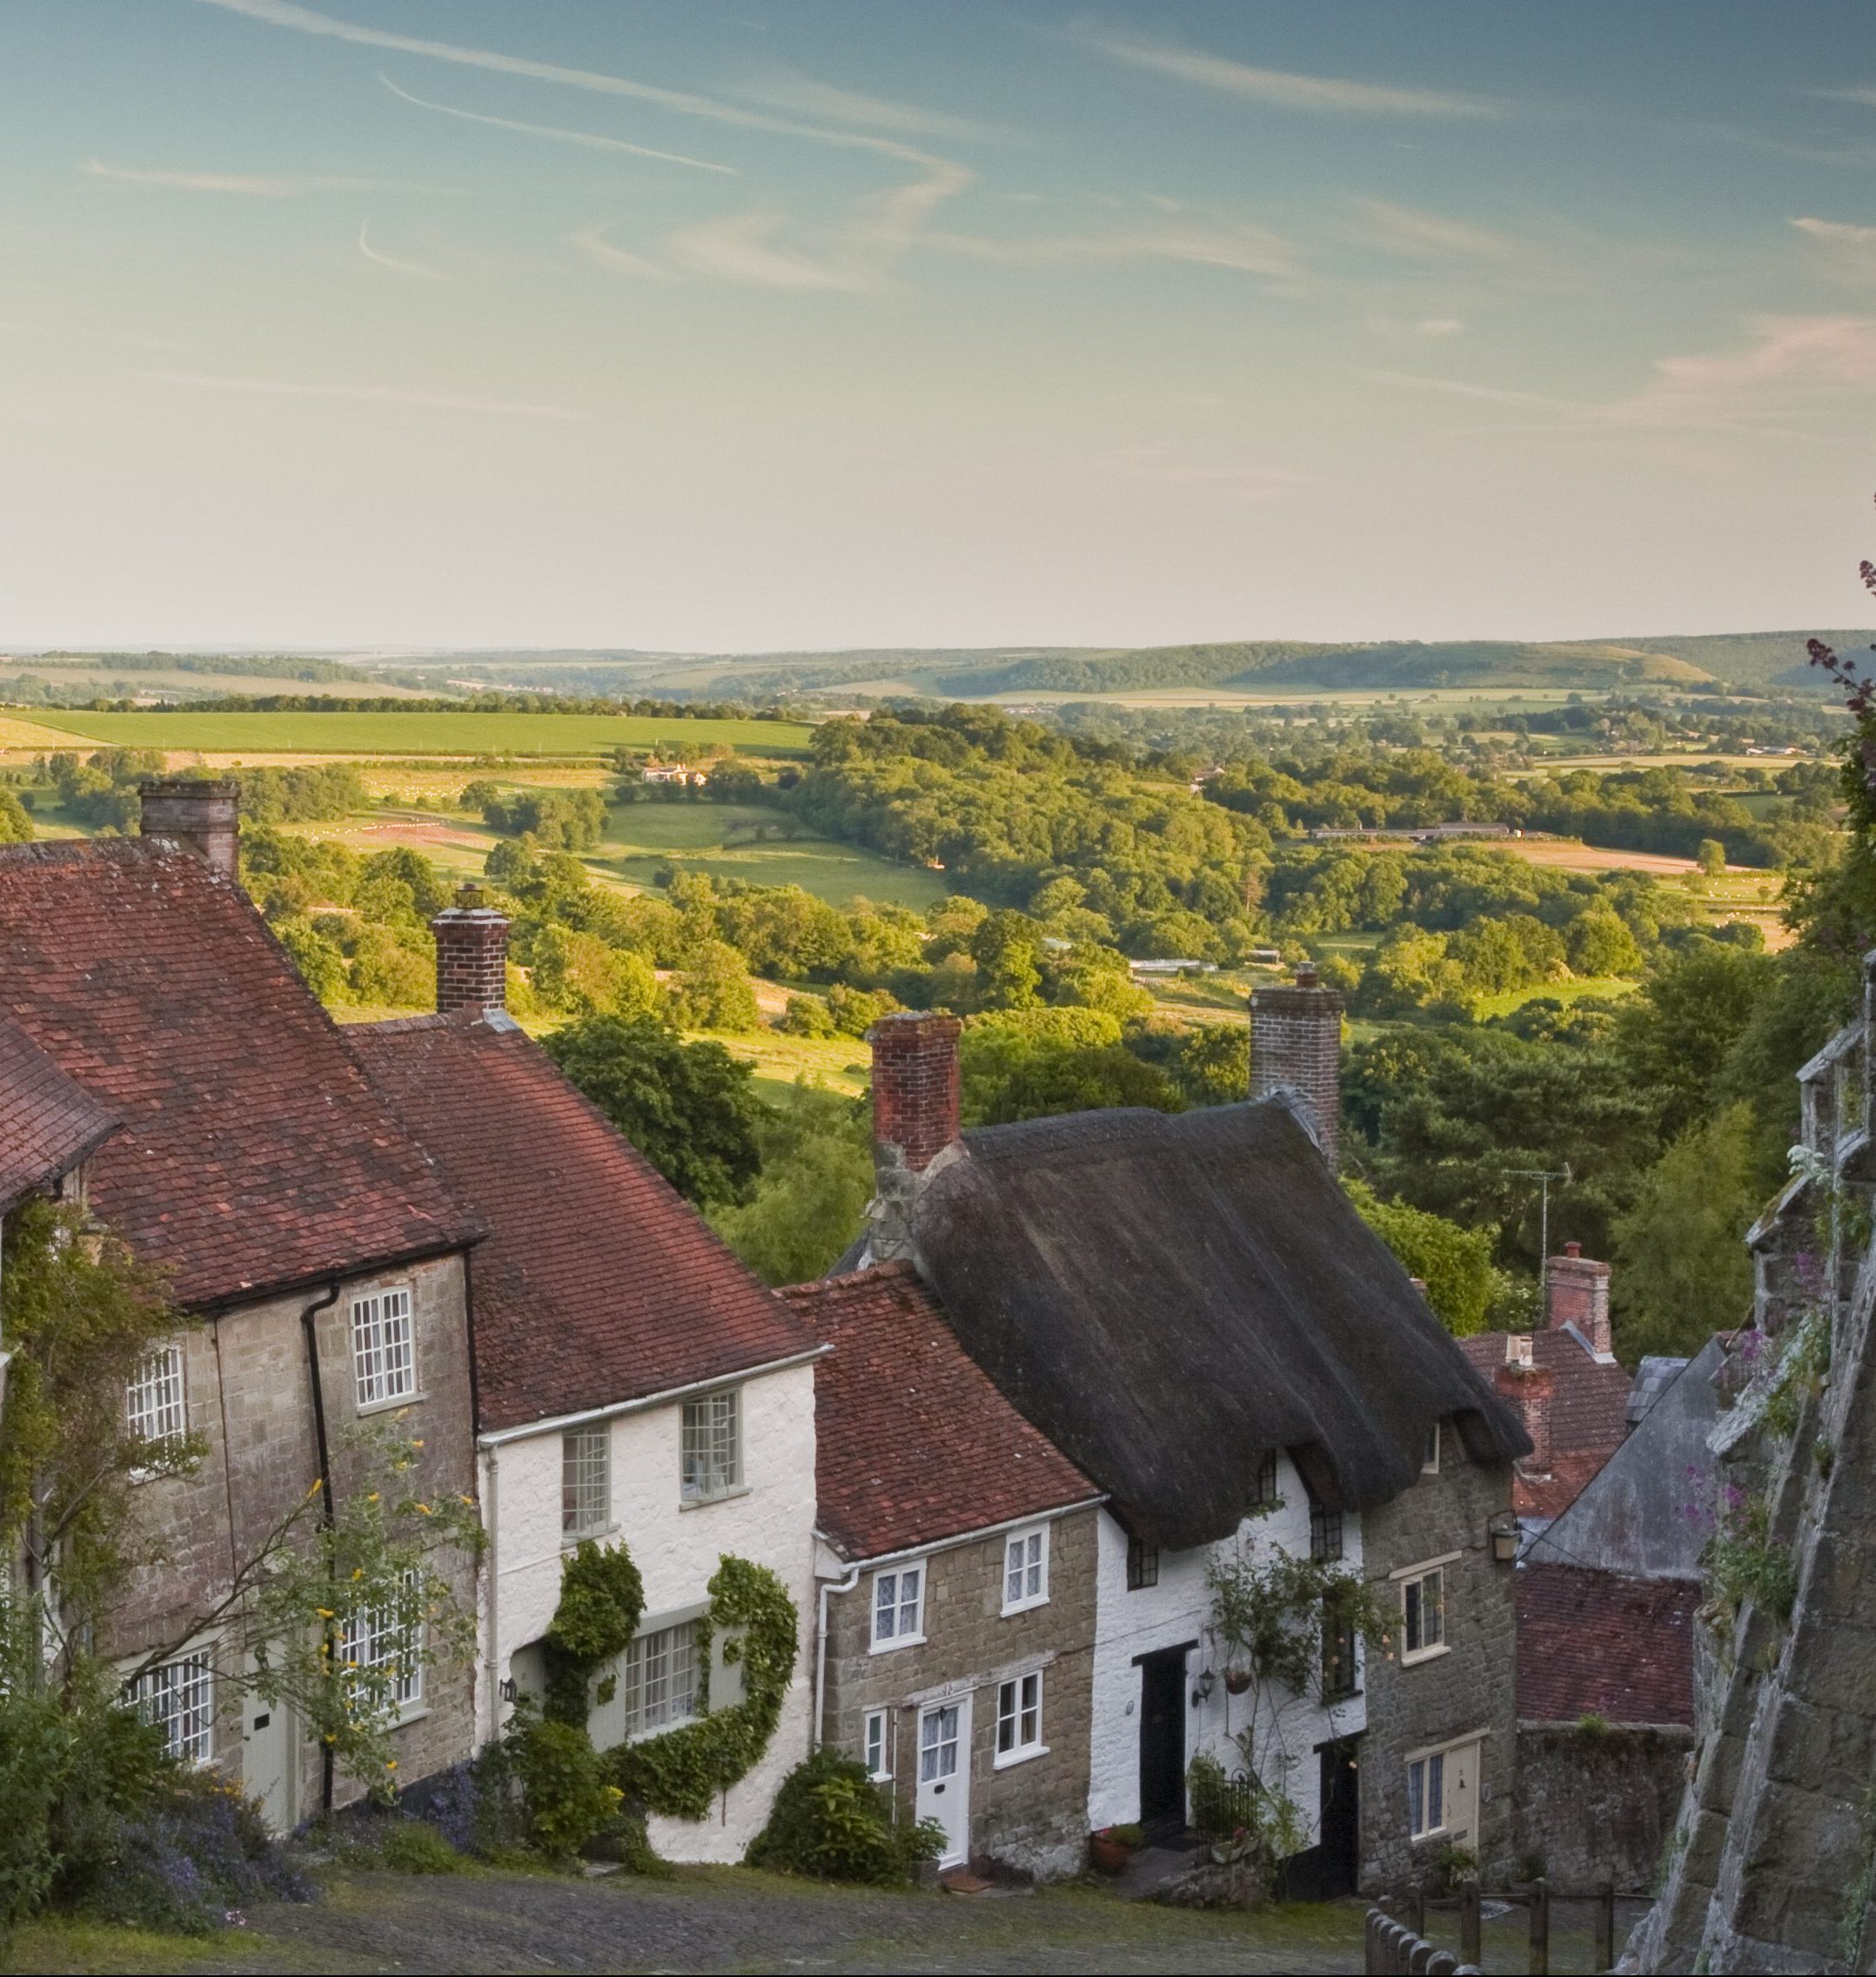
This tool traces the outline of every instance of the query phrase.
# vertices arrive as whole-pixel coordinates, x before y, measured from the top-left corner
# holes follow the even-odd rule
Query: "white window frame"
[[[871,1779],[877,1784],[889,1783],[893,1778],[892,1721],[890,1711],[883,1708],[866,1712],[863,1718],[861,1746],[862,1757]]]
[[[1400,1665],[1408,1667],[1450,1652],[1450,1602],[1444,1579],[1445,1569],[1462,1556],[1454,1552],[1399,1570],[1390,1575],[1400,1585]],[[1436,1578],[1438,1582],[1437,1597],[1439,1627],[1437,1638],[1430,1642],[1425,1639],[1425,1599],[1424,1589],[1420,1598],[1422,1645],[1409,1647],[1409,1589],[1422,1588]]]
[[[880,1653],[924,1644],[926,1605],[928,1595],[928,1561],[923,1558],[908,1559],[874,1573],[869,1590],[870,1652]],[[907,1576],[915,1577],[916,1584],[909,1601],[904,1594]],[[892,1625],[883,1632],[880,1626],[883,1613],[892,1614]],[[904,1631],[908,1610],[914,1632]]]
[[[1043,1671],[1039,1668],[1024,1672],[998,1683],[996,1689],[996,1714],[993,1746],[993,1769],[1002,1769],[1049,1754],[1042,1733],[1043,1697]],[[1010,1742],[1005,1745],[1006,1725],[1009,1726]]]
[[[742,1439],[743,1415],[741,1388],[733,1385],[682,1401],[680,1412],[680,1478],[681,1503],[687,1506],[706,1504],[743,1493]],[[726,1417],[727,1424],[728,1462],[726,1466],[720,1462]],[[693,1481],[693,1453],[701,1458],[701,1478]]]
[[[1446,1749],[1443,1747],[1411,1758],[1406,1765],[1408,1825],[1410,1841],[1417,1842],[1437,1837],[1447,1830],[1446,1819],[1447,1799],[1444,1774]],[[1437,1790],[1438,1796],[1437,1820],[1427,1820],[1429,1793]],[[1416,1821],[1415,1773],[1420,1776],[1420,1798],[1417,1825]]]
[[[1421,1467],[1421,1475],[1436,1475],[1440,1473],[1443,1448],[1443,1424],[1436,1417],[1429,1433],[1426,1451]]]
[[[1049,1600],[1049,1525],[1045,1524],[1008,1533],[1004,1541],[1002,1616],[1006,1617],[1047,1604]],[[1013,1580],[1017,1589],[1015,1597],[1010,1596]]]
[[[354,1297],[350,1303],[350,1330],[357,1409],[362,1414],[411,1402],[419,1397],[414,1297],[409,1286],[392,1286]]]
[[[695,1639],[695,1619],[675,1622],[635,1637],[617,1659],[615,1678],[621,1695],[626,1738],[629,1742],[653,1737],[695,1719],[699,1713],[699,1672]]]
[[[142,1442],[164,1445],[184,1438],[188,1431],[188,1409],[184,1353],[179,1343],[157,1347],[141,1362],[133,1378],[126,1384],[126,1421],[131,1435]]]
[[[374,1605],[356,1610],[340,1631],[337,1651],[342,1663],[354,1663],[362,1667],[375,1668],[393,1662],[401,1665],[389,1697],[391,1719],[400,1724],[425,1712],[425,1622],[419,1618],[410,1627],[400,1625],[393,1610]]]
[[[198,1768],[213,1764],[217,1710],[215,1672],[211,1647],[204,1645],[141,1672],[124,1685],[125,1697],[144,1721],[160,1725],[165,1731],[170,1754]],[[188,1723],[188,1733],[178,1735],[178,1724]]]
[[[567,1431],[562,1436],[562,1543],[572,1545],[612,1529],[611,1490],[611,1424],[603,1423]],[[586,1495],[593,1491],[596,1502]]]

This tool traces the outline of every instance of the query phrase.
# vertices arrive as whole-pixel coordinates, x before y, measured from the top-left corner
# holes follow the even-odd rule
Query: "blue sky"
[[[1202,638],[1558,637],[1836,625],[1866,616],[1853,570],[1876,530],[1876,15],[1866,4],[1197,4],[887,3],[887,0],[9,0],[0,37],[0,639],[15,644],[609,645],[686,649],[1172,641]]]

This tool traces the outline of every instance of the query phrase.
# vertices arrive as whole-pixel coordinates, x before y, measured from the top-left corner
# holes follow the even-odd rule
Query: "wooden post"
[[[1410,1898],[1408,1921],[1416,1934],[1423,1939],[1427,1936],[1426,1918],[1426,1899],[1424,1888],[1416,1888]]]
[[[1461,1948],[1460,1954],[1462,1962],[1476,1965],[1481,1961],[1482,1926],[1480,1889],[1476,1879],[1461,1881],[1458,1896]]]
[[[1615,1945],[1615,1891],[1612,1880],[1604,1882],[1598,1897],[1595,1929],[1595,1967],[1599,1973],[1607,1973],[1613,1968],[1616,1958]]]
[[[1547,1880],[1541,1877],[1533,1883],[1530,1907],[1530,1944],[1528,1968],[1532,1977],[1549,1977],[1550,1921],[1550,1895]]]

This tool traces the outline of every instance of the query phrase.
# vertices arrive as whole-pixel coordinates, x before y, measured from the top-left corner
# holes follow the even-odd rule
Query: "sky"
[[[1872,616],[1855,570],[1876,537],[1876,10],[1862,0],[1361,3],[943,0],[3,0],[0,17],[0,640],[10,647],[191,645],[271,650],[593,647],[685,651],[1166,643],[1221,639],[1564,638],[1842,626]]]

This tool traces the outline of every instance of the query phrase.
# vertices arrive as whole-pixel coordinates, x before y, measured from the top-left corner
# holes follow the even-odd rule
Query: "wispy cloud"
[[[1447,338],[1462,333],[1464,328],[1464,321],[1451,317],[1434,317],[1410,318],[1377,314],[1368,318],[1367,326],[1370,333],[1391,340]]]
[[[606,236],[609,229],[604,225],[594,225],[576,231],[570,238],[576,250],[600,266],[646,278],[663,280],[672,278],[670,270],[613,243]]]
[[[1365,83],[1346,78],[1309,76],[1262,68],[1177,44],[1089,30],[1077,37],[1086,45],[1113,60],[1202,87],[1279,108],[1340,115],[1492,118],[1508,114],[1508,105],[1471,95]]]
[[[83,174],[117,186],[145,191],[171,191],[218,195],[284,198],[328,192],[397,191],[440,195],[452,193],[455,189],[443,186],[336,175],[230,173],[121,166],[94,158],[83,162],[77,168]]]
[[[1370,370],[1359,374],[1368,381],[1396,388],[1429,392],[1484,402],[1555,411],[1591,412],[1594,406],[1513,388],[1487,385],[1463,380],[1424,376],[1384,370]]]
[[[1657,382],[1649,392],[1626,404],[1632,413],[1652,405],[1665,410],[1676,405],[1732,400],[1767,389],[1850,386],[1860,389],[1876,386],[1876,318],[1840,316],[1754,318],[1754,338],[1743,351],[1657,359]]]
[[[579,420],[583,413],[561,405],[385,386],[313,383],[209,375],[171,371],[150,371],[142,374],[153,381],[225,392],[347,401],[561,421]]]
[[[1400,258],[1419,259],[1471,258],[1497,260],[1509,258],[1520,251],[1520,244],[1510,237],[1441,215],[1389,201],[1364,198],[1357,202],[1359,216],[1355,231],[1364,242]]]
[[[395,96],[414,106],[468,122],[605,151],[622,153],[721,174],[735,175],[735,167],[643,145],[609,136],[491,115],[430,100],[408,91],[379,71],[378,80]]]
[[[1212,266],[1282,280],[1296,279],[1305,271],[1296,245],[1276,234],[1252,224],[1153,218],[1122,227],[1077,234],[991,237],[945,233],[930,236],[930,245],[961,256],[1013,266],[1039,268],[1094,266],[1133,261],[1166,260]]]
[[[1876,227],[1827,220],[1812,217],[1794,218],[1790,224],[1818,244],[1829,265],[1839,275],[1859,282],[1876,278]]]
[[[844,90],[787,70],[777,70],[734,91],[743,99],[793,113],[861,128],[965,141],[995,141],[1001,134],[992,128],[953,114]]]
[[[368,239],[369,220],[362,223],[358,238],[358,250],[366,260],[401,274],[427,280],[448,282],[455,278],[446,271],[425,265],[393,255],[374,247]]]

